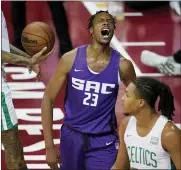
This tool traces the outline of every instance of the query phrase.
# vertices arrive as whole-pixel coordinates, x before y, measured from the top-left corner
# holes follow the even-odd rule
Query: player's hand
[[[55,146],[51,148],[46,148],[46,161],[49,167],[54,170],[59,170],[58,164],[60,163],[60,156],[59,152],[58,152],[56,147]]]
[[[41,70],[40,69],[40,65],[38,64],[31,66],[28,67],[30,75],[33,70],[37,75],[36,74],[36,78],[37,82],[40,78]]]
[[[32,58],[30,60],[30,65],[33,65],[38,64],[40,59],[45,51],[46,51],[47,47],[44,47],[41,51],[32,56]]]
[[[46,51],[47,47],[44,47],[40,52],[36,54],[32,57],[33,63],[34,64],[40,63],[42,61],[46,60],[49,55],[51,55],[54,50],[54,47],[49,53],[45,54],[42,54]]]
[[[51,55],[53,53],[55,46],[50,52],[44,55],[43,55],[39,58],[39,62],[46,60],[50,54]]]
[[[47,47],[44,47],[41,51],[32,56],[31,60],[30,58],[31,62],[30,60],[30,65],[34,65],[39,63],[44,60],[46,60],[49,55],[51,55],[54,50],[54,47],[49,53],[45,54],[44,53],[47,49]]]

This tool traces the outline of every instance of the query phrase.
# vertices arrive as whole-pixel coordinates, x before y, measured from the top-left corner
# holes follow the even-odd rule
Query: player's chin
[[[111,40],[107,39],[102,39],[101,42],[101,44],[109,44]]]
[[[130,110],[128,109],[123,105],[123,107],[122,114],[126,116],[129,116],[130,114]]]
[[[122,114],[125,116],[131,116],[131,113],[125,112]]]
[[[109,44],[111,40],[112,37],[111,36],[105,37],[101,36],[100,40],[101,44]]]

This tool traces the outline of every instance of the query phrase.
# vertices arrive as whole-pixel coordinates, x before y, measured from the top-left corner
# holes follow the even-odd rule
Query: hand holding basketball
[[[53,48],[55,43],[55,35],[53,31],[49,25],[45,23],[41,22],[34,22],[29,24],[24,28],[24,29],[21,36],[21,41],[22,45],[27,53],[32,56],[41,51],[43,47],[47,47],[46,51],[44,51],[44,54],[47,54],[52,51]]]
[[[51,55],[54,49],[53,49],[47,54],[43,54],[46,52],[47,48],[48,47],[44,47],[42,50],[34,55],[33,56],[31,60],[32,61],[32,65],[37,64],[42,61],[47,59],[48,56]]]
[[[32,58],[30,60],[30,65],[34,65],[39,63],[43,55],[44,58],[43,52],[44,53],[47,49],[47,47],[44,47],[41,51],[32,56]]]

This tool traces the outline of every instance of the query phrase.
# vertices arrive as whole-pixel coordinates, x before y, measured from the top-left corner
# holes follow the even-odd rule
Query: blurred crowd
[[[160,73],[162,73],[166,75],[173,76],[181,75],[181,49],[178,49],[178,51],[174,51],[176,52],[170,56],[163,56],[156,53],[155,52],[146,50],[142,51],[141,56],[141,60],[143,64],[153,67],[156,67]],[[108,8],[110,13],[115,16],[119,16],[124,10],[125,5],[130,8],[140,11],[144,11],[152,9],[161,7],[169,4],[170,8],[175,11],[175,13],[179,16],[177,17],[181,17],[181,1],[138,1],[140,2],[134,1],[117,2],[119,1],[115,2],[109,2]],[[181,18],[180,21],[181,23]]]

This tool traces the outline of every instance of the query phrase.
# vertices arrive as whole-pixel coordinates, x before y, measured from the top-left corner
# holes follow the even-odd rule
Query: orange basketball
[[[47,48],[47,49],[44,54],[46,54],[52,50],[54,46],[55,42],[55,35],[53,31],[49,25],[45,23],[41,22],[35,22],[28,24],[24,29],[21,36],[21,41],[22,45],[27,53],[32,56],[33,55],[42,50],[42,48],[46,46]]]

